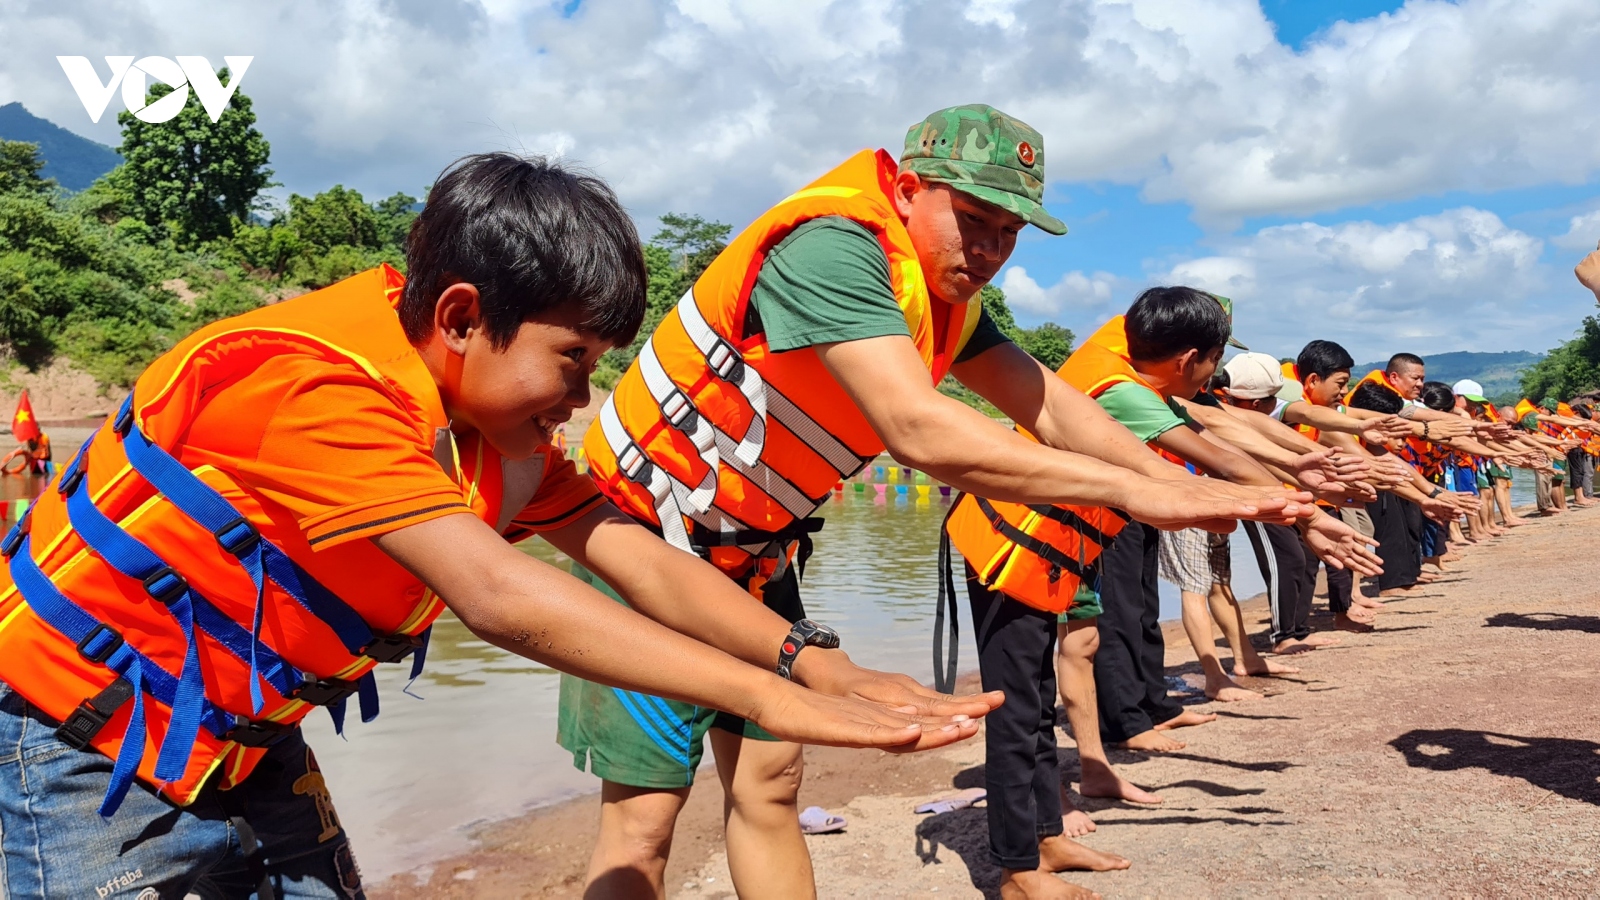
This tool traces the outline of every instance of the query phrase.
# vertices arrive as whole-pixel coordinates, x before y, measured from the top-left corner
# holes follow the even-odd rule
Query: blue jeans
[[[0,898],[127,898],[131,900],[162,900],[194,893],[204,897],[363,898],[359,873],[313,755],[297,731],[271,748],[247,781],[226,793],[210,786],[188,807],[179,807],[137,781],[116,815],[104,819],[96,812],[110,779],[112,760],[93,750],[77,750],[57,740],[55,723],[0,681]]]

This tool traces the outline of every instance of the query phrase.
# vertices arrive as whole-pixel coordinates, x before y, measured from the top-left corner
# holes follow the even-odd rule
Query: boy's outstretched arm
[[[919,717],[878,703],[829,696],[778,677],[772,670],[747,665],[712,647],[668,629],[615,602],[570,575],[518,551],[474,515],[448,515],[373,538],[377,546],[429,586],[475,635],[504,649],[586,679],[729,712],[755,722],[781,739],[801,743],[909,751],[941,746],[975,735],[978,721]]]
[[[700,558],[677,549],[607,504],[568,526],[540,535],[604,580],[637,611],[671,629],[718,648],[757,667],[771,671],[777,662],[780,647],[790,630],[789,623]],[[913,707],[919,715],[981,717],[1005,701],[1000,691],[960,698],[934,692],[907,676],[855,666],[843,649],[807,648],[795,660],[794,678],[803,685],[827,694],[869,700],[894,708]],[[851,635],[842,635],[847,646]]]
[[[996,500],[1117,507],[1148,524],[1166,527],[1223,526],[1219,521],[1242,518],[1287,522],[1309,508],[1309,495],[1279,487],[1245,487],[1195,478],[1158,459],[1172,474],[1169,480],[1136,471],[1152,455],[1130,435],[1080,444],[1081,452],[1067,452],[1027,439],[933,388],[926,368],[908,336],[889,336],[816,346],[821,361],[851,397],[895,458],[957,488]],[[1070,422],[1040,439],[1072,443]],[[1086,401],[1096,409],[1085,412],[1085,433],[1094,434],[1094,417],[1107,418],[1093,401]],[[1033,362],[1033,378],[1059,380]],[[963,364],[964,369],[997,353],[998,346]],[[1116,464],[1101,461],[1100,453],[1116,459]],[[1120,458],[1114,446],[1129,447]]]

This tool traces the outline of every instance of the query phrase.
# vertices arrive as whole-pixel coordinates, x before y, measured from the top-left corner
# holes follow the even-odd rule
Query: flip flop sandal
[[[926,802],[914,808],[915,813],[924,814],[928,813],[939,814],[951,812],[969,807],[986,799],[986,790],[981,788],[970,788],[952,796],[933,801]]]
[[[800,813],[799,818],[801,829],[804,834],[823,834],[840,832],[845,829],[847,822],[843,817],[830,814],[822,808],[814,806],[807,808]]]

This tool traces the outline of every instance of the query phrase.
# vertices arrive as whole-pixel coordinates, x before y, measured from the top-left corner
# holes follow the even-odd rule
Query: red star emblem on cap
[[[1025,166],[1031,167],[1035,161],[1035,151],[1031,144],[1025,141],[1019,143],[1017,147],[1017,155],[1020,162]]]

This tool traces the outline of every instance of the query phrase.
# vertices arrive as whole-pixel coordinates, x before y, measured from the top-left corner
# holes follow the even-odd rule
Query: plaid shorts
[[[1164,531],[1160,533],[1159,577],[1177,586],[1182,591],[1206,595],[1213,584],[1229,585],[1231,580],[1231,562],[1229,536],[1193,528],[1177,531]]]

